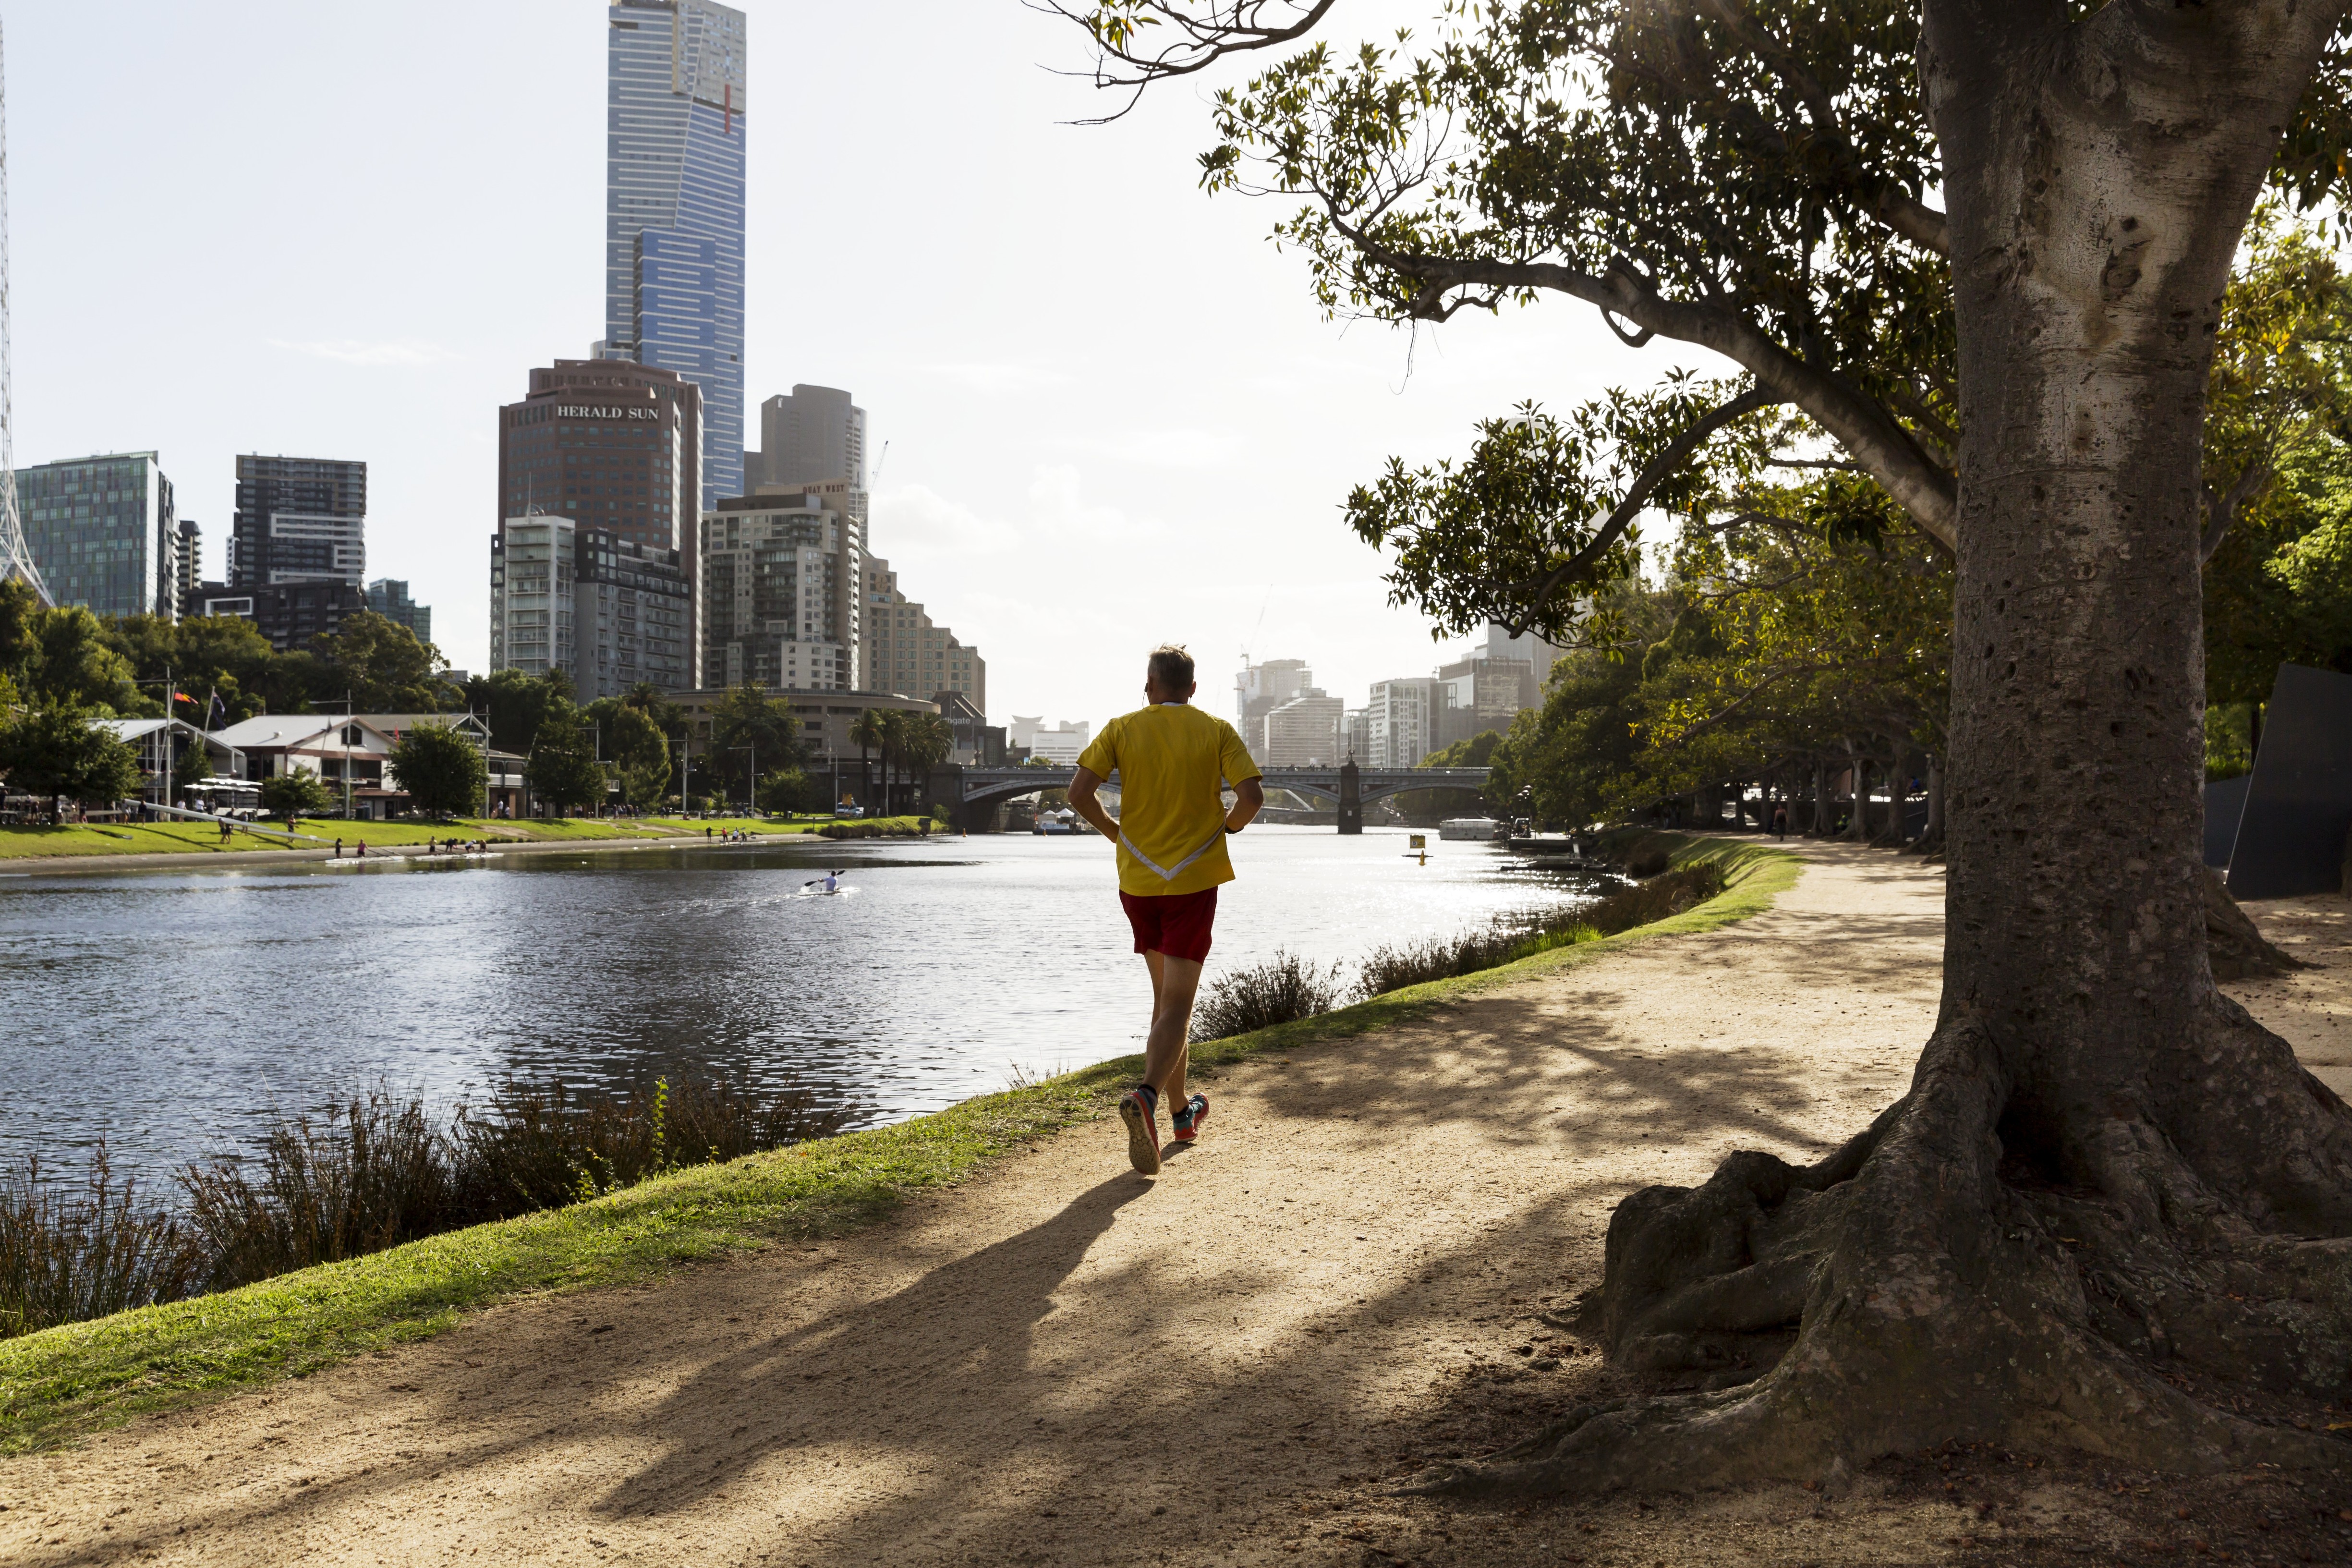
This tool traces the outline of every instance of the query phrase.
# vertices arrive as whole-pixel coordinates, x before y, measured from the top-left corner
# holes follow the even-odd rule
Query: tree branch
[[[1658,486],[1667,479],[1715,433],[1737,419],[1784,400],[1759,389],[1750,389],[1699,418],[1670,442],[1646,464],[1590,542],[1533,584],[1522,602],[1523,612],[1509,621],[1498,621],[1513,637],[1524,635],[1558,587],[1589,571],[1624,533]],[[1517,588],[1506,588],[1507,595],[1518,597]]]
[[[1773,402],[1794,405],[1825,429],[1888,491],[1922,531],[1948,549],[1957,547],[1957,485],[1952,472],[1933,460],[1885,409],[1845,382],[1795,357],[1747,319],[1723,308],[1667,301],[1619,268],[1603,279],[1562,265],[1400,254],[1334,217],[1335,226],[1372,263],[1423,286],[1418,293],[1400,300],[1409,316],[1441,321],[1451,311],[1444,297],[1449,289],[1474,287],[1492,291],[1548,290],[1580,299],[1656,334],[1713,349],[1747,369]]]
[[[2205,486],[2203,494],[2207,521],[2200,541],[2200,565],[2211,561],[2246,502],[2273,478],[2273,468],[2264,461],[2250,465],[2224,496]]]
[[[1130,89],[1129,101],[1114,113],[1074,123],[1095,126],[1113,122],[1132,110],[1146,88],[1154,81],[1198,73],[1228,56],[1278,47],[1306,36],[1332,9],[1338,0],[1216,0],[1200,18],[1171,0],[1106,0],[1075,7],[1056,0],[1024,0],[1031,8],[1072,21],[1087,30],[1098,52],[1093,78],[1097,88]],[[1292,20],[1269,24],[1262,19],[1270,8],[1291,15]],[[1169,42],[1155,51],[1139,47],[1147,37],[1165,37]]]
[[[1866,170],[1846,132],[1829,93],[1795,51],[1752,17],[1737,0],[1697,0],[1699,8],[1717,21],[1728,34],[1782,79],[1803,104],[1811,127],[1832,152],[1832,172],[1866,212],[1911,242],[1939,256],[1949,256],[1947,216],[1927,205],[1892,180]]]

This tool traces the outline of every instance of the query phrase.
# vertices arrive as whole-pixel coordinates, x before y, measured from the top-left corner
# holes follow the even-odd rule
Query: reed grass
[[[99,1145],[78,1187],[45,1176],[37,1154],[0,1179],[0,1340],[186,1297],[204,1288],[207,1260],[200,1240],[174,1216],[157,1209],[142,1207],[136,1176],[115,1179],[107,1151]]]
[[[1723,892],[1726,880],[1720,866],[1703,860],[1669,872],[1662,868],[1648,880],[1608,895],[1593,902],[1536,920],[1501,918],[1487,927],[1457,935],[1377,947],[1361,961],[1356,997],[1366,1000],[1413,985],[1469,975],[1561,948],[1595,941],[1678,914]]]
[[[1323,970],[1282,948],[1263,963],[1222,974],[1195,1005],[1191,1025],[1191,1038],[1195,1042],[1220,1039],[1325,1014],[1339,1003],[1344,991],[1338,963]]]
[[[173,1173],[180,1210],[142,1205],[135,1177],[116,1181],[101,1146],[79,1188],[46,1177],[37,1158],[0,1183],[0,1339],[250,1283],[386,1250],[425,1237],[596,1198],[693,1165],[716,1163],[837,1133],[850,1112],[820,1109],[804,1090],[762,1092],[724,1082],[656,1080],[619,1094],[575,1093],[562,1083],[509,1079],[492,1088],[481,1106],[459,1105],[444,1120],[417,1097],[378,1089],[341,1099],[323,1111],[276,1120],[250,1152],[194,1162]]]

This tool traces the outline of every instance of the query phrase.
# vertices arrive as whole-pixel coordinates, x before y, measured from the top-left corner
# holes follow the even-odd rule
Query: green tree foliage
[[[760,781],[756,803],[759,810],[769,815],[783,815],[821,810],[825,787],[796,767],[766,772]]]
[[[298,770],[272,776],[261,782],[259,792],[264,811],[283,820],[290,830],[302,816],[320,816],[331,809],[335,799],[318,774]]]
[[[465,708],[486,715],[493,748],[523,756],[530,752],[541,721],[557,699],[569,702],[574,694],[572,681],[559,668],[538,678],[512,668],[469,679],[464,690]]]
[[[2205,449],[2209,554],[2204,574],[2208,704],[2221,708],[2266,701],[2282,662],[2352,672],[2352,283],[2320,232],[2266,209],[2258,215],[2222,313],[2209,394]]]
[[[250,620],[237,616],[202,616],[174,622],[164,617],[142,615],[116,617],[108,623],[110,644],[129,661],[138,680],[161,681],[168,671],[176,688],[193,698],[198,708],[180,714],[190,721],[211,726],[211,698],[220,697],[220,722],[232,723],[262,712],[297,713],[310,711],[328,680],[320,659],[309,651],[280,656]],[[339,709],[342,691],[333,693]]]
[[[672,770],[668,738],[647,709],[635,703],[634,694],[629,698],[599,700],[586,710],[592,722],[600,727],[603,756],[614,769],[625,803],[640,811],[656,806],[668,790]]]
[[[760,772],[802,768],[807,760],[798,724],[786,700],[769,696],[758,682],[748,681],[728,692],[713,706],[710,715],[711,752],[709,763],[718,776],[728,781],[730,798],[751,799],[755,763]]]
[[[487,762],[471,736],[449,724],[424,723],[406,729],[394,742],[387,760],[399,786],[408,794],[414,810],[442,820],[476,814],[482,808],[488,780]]]
[[[336,631],[312,639],[313,648],[325,666],[330,689],[348,693],[355,711],[381,713],[444,711],[460,701],[461,693],[437,673],[447,666],[434,646],[420,641],[410,628],[370,610],[344,616]]]
[[[92,806],[135,796],[141,787],[142,774],[136,750],[93,722],[93,714],[69,701],[37,703],[12,721],[0,722],[0,773],[10,790],[39,797],[70,799]]]
[[[161,713],[161,700],[142,695],[130,660],[112,646],[107,624],[85,607],[72,605],[37,611],[31,621],[33,649],[18,679],[28,697],[53,704],[69,704],[100,716],[130,717]]]
[[[606,796],[606,773],[596,758],[593,731],[588,720],[565,696],[551,696],[540,721],[526,765],[526,782],[533,794],[562,814],[587,806],[601,806]]]
[[[190,785],[205,782],[214,775],[206,745],[200,740],[182,734],[174,737],[179,746],[173,760],[172,788],[175,798]]]

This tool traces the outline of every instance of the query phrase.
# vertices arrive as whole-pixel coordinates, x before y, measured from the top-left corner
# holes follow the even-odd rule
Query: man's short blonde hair
[[[1162,689],[1172,693],[1185,691],[1195,684],[1195,662],[1183,645],[1162,644],[1149,655],[1149,670],[1151,678]]]

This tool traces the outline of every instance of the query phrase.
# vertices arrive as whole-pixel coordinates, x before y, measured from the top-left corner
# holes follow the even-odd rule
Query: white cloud
[[[891,487],[876,492],[872,503],[875,551],[887,558],[897,552],[900,560],[933,559],[942,555],[966,555],[1015,548],[1022,542],[1022,530],[1002,520],[987,517],[962,502],[946,497],[921,484]]]
[[[456,352],[437,344],[413,340],[374,341],[343,339],[298,342],[270,338],[268,342],[272,347],[346,364],[369,367],[392,366],[420,366],[450,362],[463,357]]]

